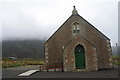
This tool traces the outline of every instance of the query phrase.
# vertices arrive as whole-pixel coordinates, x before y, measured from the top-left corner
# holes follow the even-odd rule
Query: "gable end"
[[[81,18],[90,25],[101,34],[106,38],[106,39],[111,40],[100,31],[96,28],[90,23],[78,14],[76,15],[72,15],[59,27],[48,39],[44,44],[45,44],[51,39],[54,34],[55,36],[55,32],[56,34],[57,32],[69,19],[73,16],[79,16]]]
[[[106,38],[109,40],[111,40],[100,31],[96,28],[90,23],[78,14],[79,17],[81,18],[90,25],[101,34]]]
[[[54,34],[55,36],[55,32],[56,34],[58,30],[70,19],[73,15],[71,15],[59,28],[52,34],[44,44],[45,44],[51,39]]]

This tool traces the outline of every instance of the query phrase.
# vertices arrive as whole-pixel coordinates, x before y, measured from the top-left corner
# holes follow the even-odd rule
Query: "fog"
[[[118,44],[120,47],[120,2],[119,0],[118,9],[118,35],[119,33],[118,38]],[[119,48],[119,50],[120,50],[120,49]],[[120,52],[119,51],[119,53],[120,53]]]
[[[75,5],[77,10],[79,14],[98,29],[104,34],[111,39],[112,45],[115,45],[115,43],[118,43],[118,0],[100,0],[102,1],[92,0],[91,2],[88,0],[46,0],[2,0],[0,4],[0,25],[2,26],[0,29],[2,32],[2,39],[1,37],[0,40],[5,40],[24,39],[47,39],[64,23],[72,13],[73,5]]]

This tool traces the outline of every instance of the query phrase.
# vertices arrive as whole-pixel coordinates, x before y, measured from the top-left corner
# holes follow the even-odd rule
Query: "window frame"
[[[72,25],[73,29],[72,30],[73,34],[79,34],[80,33],[80,29],[79,24],[78,22],[74,22]]]

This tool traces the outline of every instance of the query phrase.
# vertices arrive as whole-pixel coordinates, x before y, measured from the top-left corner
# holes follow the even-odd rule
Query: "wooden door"
[[[84,47],[82,45],[78,45],[77,47],[76,45],[75,52],[75,59],[76,67],[77,69],[84,68],[85,68],[85,56]]]

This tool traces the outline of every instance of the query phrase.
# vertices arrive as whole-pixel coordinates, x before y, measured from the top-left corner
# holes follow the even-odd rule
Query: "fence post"
[[[46,66],[47,70],[48,73],[48,66]]]
[[[54,67],[54,71],[56,72],[56,67]]]
[[[39,66],[39,71],[41,71],[41,63]]]
[[[63,64],[62,67],[62,73],[64,71],[63,68]]]

